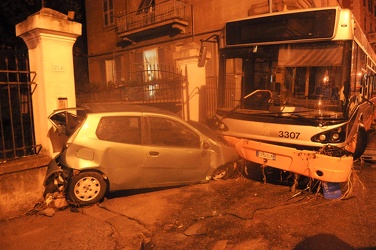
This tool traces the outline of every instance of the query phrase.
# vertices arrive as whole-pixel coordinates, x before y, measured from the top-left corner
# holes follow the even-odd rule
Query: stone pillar
[[[201,118],[205,116],[206,108],[205,110],[206,98],[204,89],[206,85],[206,78],[205,67],[198,67],[198,58],[199,54],[200,46],[192,42],[182,47],[177,49],[174,53],[174,58],[176,61],[178,68],[182,70],[183,74],[187,79],[187,88],[184,92],[184,117],[186,120],[199,121],[201,122]]]
[[[32,96],[33,106],[35,135],[36,143],[42,145],[42,153],[53,156],[53,148],[49,139],[48,134],[51,128],[51,124],[47,118],[55,109],[67,107],[76,107],[73,57],[73,53],[72,49],[77,37],[81,35],[82,25],[78,23],[68,20],[68,16],[54,10],[47,8],[42,8],[40,11],[30,16],[24,21],[16,25],[16,35],[22,38],[26,44],[29,52],[30,70],[36,72],[36,76],[35,81],[37,86]]]

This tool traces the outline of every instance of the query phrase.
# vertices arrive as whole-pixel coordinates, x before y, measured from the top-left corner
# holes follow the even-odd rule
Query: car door
[[[142,167],[145,161],[147,154],[145,147],[142,145],[141,124],[140,116],[124,116],[118,115],[116,116],[105,116],[100,119],[96,133],[97,136],[101,141],[97,148],[101,148],[102,153],[100,166],[104,168],[109,180],[111,190],[116,190],[140,188],[143,188],[142,175]]]
[[[158,186],[186,184],[192,182],[200,181],[205,179],[210,160],[210,155],[205,152],[202,148],[200,135],[195,131],[178,120],[170,119],[166,117],[149,117],[143,118],[146,123],[147,138],[150,138],[147,142],[147,157],[143,169],[143,173],[144,181],[146,186]]]

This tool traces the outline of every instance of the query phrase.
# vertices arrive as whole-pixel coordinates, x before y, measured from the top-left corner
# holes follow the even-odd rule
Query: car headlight
[[[214,116],[214,117],[209,120],[211,121],[208,121],[208,123],[209,127],[215,130],[225,132],[223,131],[227,131],[230,129],[216,116]]]

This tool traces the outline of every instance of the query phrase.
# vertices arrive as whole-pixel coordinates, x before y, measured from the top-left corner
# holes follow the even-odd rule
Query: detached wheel
[[[84,205],[93,204],[99,202],[104,196],[106,191],[107,185],[103,178],[99,173],[93,172],[84,172],[79,174],[72,177],[68,185],[68,190],[67,194],[71,200],[71,201],[80,205]]]
[[[212,175],[212,179],[217,180],[226,180],[230,178],[234,173],[235,172],[234,165],[230,163],[219,167],[215,170],[214,171]]]
[[[354,153],[353,154],[353,158],[356,159],[360,158],[365,151],[367,146],[368,139],[368,135],[366,129],[365,130],[364,126],[359,126],[358,134],[357,137],[356,148]]]

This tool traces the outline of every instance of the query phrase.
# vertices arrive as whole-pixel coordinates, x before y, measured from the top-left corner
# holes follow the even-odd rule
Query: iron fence
[[[92,103],[115,102],[139,104],[146,104],[160,106],[175,112],[180,112],[183,106],[184,99],[183,92],[187,85],[186,80],[181,72],[171,67],[164,67],[150,66],[148,70],[141,70],[132,75],[129,81],[116,85],[111,85],[105,88],[94,85],[79,91],[76,94],[78,104]],[[205,122],[214,116],[217,106],[217,77],[206,77],[206,84],[202,92],[205,103],[203,122]],[[233,102],[234,100],[228,100]]]
[[[41,146],[35,143],[32,102],[32,93],[36,85],[34,81],[36,73],[28,71],[28,61],[22,56],[17,55],[10,58],[14,58],[14,62],[9,60],[7,56],[1,60],[0,66],[5,69],[0,71],[0,162],[8,161],[7,160],[39,153]]]
[[[211,77],[207,77],[206,80],[206,90],[207,88],[206,95],[206,119],[208,119],[212,118],[215,114],[217,106],[217,77],[215,76]]]
[[[77,102],[82,104],[86,103],[105,102],[118,102],[144,104],[170,104],[174,106],[182,106],[183,98],[183,91],[185,79],[181,72],[171,67],[153,66],[149,65],[147,69],[138,71],[133,74],[128,81],[121,82],[121,83],[104,87],[93,86],[76,92]]]

